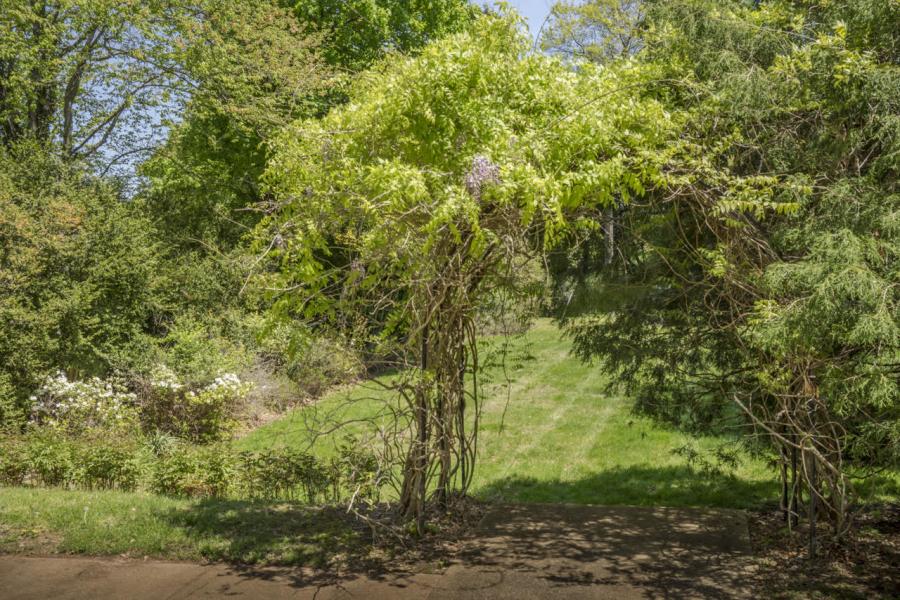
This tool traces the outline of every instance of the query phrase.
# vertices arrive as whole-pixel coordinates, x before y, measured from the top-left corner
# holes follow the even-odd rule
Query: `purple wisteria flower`
[[[487,157],[483,155],[476,155],[473,159],[471,167],[465,177],[464,183],[467,191],[475,199],[480,200],[484,188],[488,185],[492,185],[500,183],[500,168]]]

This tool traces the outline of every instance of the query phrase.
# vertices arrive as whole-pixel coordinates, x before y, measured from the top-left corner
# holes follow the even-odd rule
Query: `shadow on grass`
[[[278,580],[299,589],[337,589],[365,582],[386,584],[382,589],[397,593],[404,587],[435,594],[434,598],[453,598],[462,593],[478,592],[475,597],[492,597],[501,590],[518,592],[521,585],[530,586],[531,597],[589,597],[600,590],[638,589],[649,598],[678,598],[693,594],[703,597],[725,597],[740,587],[746,555],[742,537],[731,534],[745,523],[737,512],[695,509],[499,504],[487,507],[485,518],[450,551],[435,544],[436,554],[429,556],[418,549],[417,565],[383,556],[373,558],[371,538],[340,511],[283,503],[207,500],[170,512],[167,519],[195,540],[206,558],[228,562],[232,572],[246,579]],[[441,564],[434,580],[420,567]],[[426,573],[426,580],[411,578],[417,573]],[[419,545],[429,546],[428,538]],[[459,569],[446,571],[453,564]]]
[[[606,505],[736,508],[750,508],[777,497],[778,487],[773,477],[771,481],[748,480],[725,474],[705,475],[685,466],[654,467],[650,466],[614,467],[573,481],[540,480],[530,477],[508,477],[479,486],[476,495],[488,501],[538,503],[560,503]]]
[[[339,509],[310,507],[291,502],[206,499],[164,514],[165,521],[182,530],[197,546],[201,555],[210,560],[228,563],[235,572],[246,577],[267,579],[284,578],[297,587],[332,585],[340,582],[339,569],[365,574],[372,578],[380,577],[384,569],[380,563],[371,559],[371,535],[367,528]]]

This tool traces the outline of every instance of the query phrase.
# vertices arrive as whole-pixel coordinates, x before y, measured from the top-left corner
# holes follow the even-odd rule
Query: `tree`
[[[160,113],[179,111],[189,99],[201,97],[226,104],[248,122],[261,123],[286,103],[298,103],[309,91],[300,81],[317,69],[314,52],[314,38],[303,38],[295,22],[266,2],[250,7],[238,1],[167,1],[54,0],[35,2],[24,0],[3,0],[0,11],[0,139],[7,147],[25,138],[58,145],[60,155],[67,160],[90,160],[103,172],[148,153],[160,142],[159,132],[166,124]]]
[[[321,36],[308,34],[290,13],[269,3],[248,4],[236,2],[211,4],[216,8],[200,19],[183,27],[186,40],[180,60],[192,84],[180,123],[172,119],[168,138],[138,170],[147,180],[140,199],[168,238],[172,249],[203,252],[208,246],[228,252],[257,220],[250,208],[262,199],[257,180],[265,165],[267,139],[296,118],[316,113],[321,107],[321,95],[331,87],[331,75],[319,53]]]
[[[564,1],[555,3],[541,31],[540,39],[543,50],[563,57],[570,61],[589,61],[596,64],[605,64],[632,56],[640,50],[643,44],[641,34],[644,16],[644,2],[640,0],[583,0],[576,2]],[[623,256],[617,249],[616,238],[617,222],[623,209],[622,203],[615,203],[605,209],[600,217],[601,227],[578,240],[578,252],[581,257],[578,269],[580,283],[584,283],[586,261],[591,254],[600,259],[602,268],[609,269],[617,259]],[[555,256],[560,257],[562,253],[558,251]]]
[[[324,54],[330,64],[350,72],[358,72],[367,68],[387,52],[396,51],[405,53],[422,48],[428,43],[448,34],[460,31],[478,12],[477,8],[465,0],[287,0],[301,23],[309,24],[313,29],[326,35]]]
[[[259,179],[265,168],[269,141],[278,130],[297,118],[319,116],[344,99],[343,88],[352,78],[351,74],[366,69],[390,51],[415,52],[430,40],[458,30],[470,21],[475,9],[463,0],[442,0],[435,3],[356,0],[352,2],[282,2],[283,9],[261,6],[233,9],[240,13],[207,20],[215,38],[216,57],[191,57],[198,84],[181,123],[174,127],[165,145],[140,170],[150,181],[144,196],[149,209],[180,246],[201,252],[209,246],[228,252],[259,218],[261,211],[251,210],[264,200]],[[243,80],[215,66],[227,60],[257,61],[233,72],[243,74]],[[246,59],[246,47],[262,50]]]
[[[11,413],[21,414],[35,385],[52,370],[63,369],[71,376],[103,376],[115,369],[134,369],[151,354],[153,335],[161,334],[177,312],[217,310],[233,300],[241,280],[235,271],[207,261],[198,269],[196,256],[175,252],[182,237],[202,241],[208,230],[221,224],[184,219],[192,212],[175,201],[162,208],[172,213],[165,222],[112,176],[118,161],[128,161],[153,148],[165,114],[186,108],[211,120],[220,118],[230,130],[235,156],[246,150],[238,142],[280,128],[304,111],[311,98],[328,83],[327,71],[317,53],[318,37],[306,35],[290,13],[267,2],[249,4],[237,1],[91,2],[76,0],[45,1],[3,0],[0,15],[0,218],[3,288],[0,297],[4,328],[0,349],[0,393]],[[191,150],[215,155],[202,137],[194,136]],[[173,171],[183,166],[166,164]]]
[[[565,1],[554,3],[541,36],[541,44],[545,50],[573,58],[602,63],[635,54],[642,46],[640,29],[644,14],[642,0],[583,0],[578,2]]]
[[[100,376],[129,365],[134,357],[146,351],[144,331],[153,303],[153,281],[160,256],[152,237],[152,226],[119,198],[116,188],[65,162],[35,142],[22,143],[0,151],[0,322],[0,424],[21,422],[27,412],[29,395],[47,375],[64,368],[70,376]]]
[[[345,333],[402,374],[392,388],[398,401],[391,442],[404,448],[399,454],[401,511],[422,529],[427,498],[445,502],[453,489],[465,491],[473,474],[479,405],[477,335],[472,316],[489,291],[508,284],[514,258],[532,256],[558,239],[561,231],[585,209],[631,198],[659,174],[652,156],[642,149],[657,147],[673,127],[657,101],[634,93],[653,71],[624,65],[618,70],[585,69],[574,74],[556,60],[527,54],[528,42],[518,32],[517,19],[485,16],[468,31],[430,45],[416,58],[396,57],[356,82],[347,104],[320,120],[299,121],[278,137],[266,176],[278,207],[260,226],[259,250],[278,270],[260,273],[258,284],[271,291],[281,314],[302,317]],[[584,112],[585,98],[603,99]]]
[[[284,126],[298,118],[318,117],[346,99],[345,90],[355,72],[365,69],[391,51],[413,53],[430,40],[463,27],[476,11],[463,0],[443,0],[439,2],[365,2],[280,2],[281,9],[264,3],[239,4],[215,18],[206,18],[205,29],[195,36],[214,40],[210,51],[206,45],[192,45],[199,50],[185,58],[197,82],[180,122],[172,126],[167,140],[139,170],[147,179],[139,199],[165,238],[171,255],[168,297],[174,298],[188,288],[197,312],[215,312],[222,303],[240,310],[264,308],[241,277],[253,258],[246,255],[245,237],[272,206],[272,197],[264,192],[260,179],[266,168],[272,139]],[[220,65],[232,61],[247,66],[223,71]],[[214,285],[199,273],[220,273]]]
[[[701,427],[715,423],[735,401],[757,432],[762,432],[782,459],[799,454],[799,472],[785,489],[795,500],[802,490],[827,511],[839,536],[846,532],[852,493],[851,476],[861,468],[896,465],[900,425],[898,262],[900,239],[894,226],[898,207],[897,94],[897,38],[881,24],[898,20],[897,4],[876,0],[854,3],[725,3],[687,0],[680,2],[647,2],[645,48],[638,57],[666,71],[668,107],[685,117],[685,128],[664,170],[666,183],[623,214],[621,243],[627,259],[614,270],[596,274],[594,290],[605,306],[604,315],[568,316],[577,351],[584,357],[598,357],[633,387],[644,410],[672,420]],[[796,503],[786,498],[785,510],[796,516]]]

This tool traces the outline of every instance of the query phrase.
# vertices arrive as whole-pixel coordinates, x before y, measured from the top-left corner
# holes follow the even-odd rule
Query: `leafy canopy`
[[[279,210],[262,224],[266,236],[260,244],[282,267],[266,286],[273,290],[302,290],[281,296],[281,303],[303,308],[305,315],[355,311],[348,294],[332,293],[336,286],[363,290],[412,289],[420,282],[439,277],[451,249],[470,232],[474,235],[465,250],[466,257],[480,257],[490,246],[513,249],[526,232],[538,226],[549,242],[581,206],[607,204],[617,197],[627,199],[653,184],[659,170],[651,151],[671,134],[675,126],[658,101],[638,95],[639,83],[653,78],[654,70],[626,62],[613,69],[584,68],[574,73],[552,58],[527,54],[528,45],[513,18],[483,17],[468,31],[431,44],[416,58],[392,57],[356,82],[347,104],[320,120],[298,121],[278,138],[266,178],[280,202]],[[484,159],[495,172],[475,191],[467,181],[477,160]],[[405,308],[401,301],[394,317],[402,320]]]
[[[459,31],[477,14],[478,9],[466,0],[289,0],[286,4],[291,6],[298,20],[325,34],[324,55],[330,64],[355,72],[366,68],[388,51],[411,52],[447,34]]]
[[[568,1],[554,3],[542,32],[541,43],[545,50],[577,59],[584,59],[600,63],[635,54],[642,46],[640,27],[644,17],[644,2],[640,0],[606,0]]]
[[[160,259],[151,224],[120,199],[113,187],[63,162],[35,143],[21,144],[10,150],[0,149],[0,318],[4,325],[0,331],[0,402],[6,402],[9,414],[0,415],[0,420],[21,414],[21,403],[44,377],[61,367],[78,376],[106,373],[127,363],[145,349],[141,339],[153,304],[153,282]]]

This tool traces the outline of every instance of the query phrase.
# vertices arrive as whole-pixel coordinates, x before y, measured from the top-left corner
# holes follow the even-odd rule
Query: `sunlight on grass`
[[[338,552],[345,553],[359,547],[356,534],[337,510],[314,508],[286,502],[257,502],[210,499],[200,500],[174,499],[148,494],[107,491],[82,491],[55,489],[0,488],[0,552],[55,553],[143,556],[190,560],[222,560],[246,563],[269,563],[315,565],[324,564]]]
[[[483,376],[485,397],[479,440],[479,458],[472,492],[481,498],[520,502],[564,502],[598,504],[745,507],[776,497],[775,474],[761,461],[742,452],[742,462],[731,476],[703,477],[690,469],[685,460],[672,451],[689,443],[706,450],[734,441],[727,437],[707,436],[698,439],[631,414],[630,399],[606,392],[607,378],[598,367],[584,364],[569,354],[569,344],[549,321],[541,320],[526,335],[512,338],[506,350],[505,368],[493,365]],[[300,409],[236,442],[241,450],[260,450],[281,446],[311,449],[320,456],[329,456],[344,433],[359,433],[363,419],[378,418],[379,408],[387,394],[372,382],[325,397],[316,406]],[[351,422],[345,431],[340,430],[318,438],[309,431],[327,431],[330,425],[342,421]],[[486,343],[496,356],[503,341],[496,337]]]

